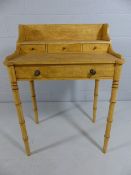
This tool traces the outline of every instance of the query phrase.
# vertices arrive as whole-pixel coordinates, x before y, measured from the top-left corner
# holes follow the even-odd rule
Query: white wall
[[[130,60],[131,52],[131,0],[0,0],[0,101],[4,102],[12,100],[12,95],[8,78],[7,72],[5,68],[2,63],[5,56],[11,53],[15,48],[16,41],[17,37],[17,30],[18,24],[23,23],[85,23],[110,23],[110,33],[112,40],[113,46],[115,50],[123,54],[126,58],[126,63],[123,69],[118,98],[120,100],[131,100],[131,58]],[[92,99],[94,83],[93,81],[46,81],[44,82],[36,82],[37,92],[37,97],[39,100],[56,101],[85,100],[90,100]],[[99,99],[104,100],[108,100],[110,95],[111,81],[101,81],[99,96]],[[22,100],[30,100],[30,96],[28,82],[21,82],[20,87]]]

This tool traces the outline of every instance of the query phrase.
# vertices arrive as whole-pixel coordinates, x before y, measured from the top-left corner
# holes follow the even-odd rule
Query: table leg
[[[38,111],[37,106],[36,97],[35,90],[34,81],[32,81],[34,80],[30,81],[30,87],[32,99],[32,103],[35,116],[34,117],[35,122],[38,123],[39,123],[38,116]]]
[[[30,155],[30,148],[28,138],[26,127],[23,113],[22,108],[22,107],[19,94],[18,86],[17,81],[15,77],[14,68],[11,66],[10,70],[9,68],[11,80],[11,85],[14,98],[14,101],[15,103],[18,116],[18,118],[20,126],[23,139],[25,147],[26,154],[29,155]]]
[[[109,109],[108,114],[106,127],[104,142],[103,149],[103,153],[106,153],[107,151],[108,144],[110,136],[111,128],[113,120],[113,117],[115,105],[117,97],[118,88],[119,84],[119,79],[120,75],[121,67],[120,65],[116,65],[115,67],[115,71],[113,79],[112,88],[111,96],[110,101]]]
[[[97,108],[98,96],[99,84],[99,80],[95,80],[95,85],[94,92],[94,96],[93,109],[93,122],[97,121],[96,120],[96,114]]]

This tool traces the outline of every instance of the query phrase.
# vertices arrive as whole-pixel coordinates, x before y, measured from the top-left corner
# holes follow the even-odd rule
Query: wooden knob
[[[62,50],[66,50],[66,47],[63,47]]]
[[[94,45],[93,50],[96,50],[98,48],[95,46]]]
[[[39,76],[41,74],[40,70],[35,70],[34,74],[35,76]]]
[[[96,70],[92,69],[90,69],[90,73],[91,75],[95,75],[96,74]]]

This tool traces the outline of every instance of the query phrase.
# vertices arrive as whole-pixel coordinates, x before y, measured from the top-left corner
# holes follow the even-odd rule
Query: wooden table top
[[[8,65],[26,65],[43,64],[77,64],[81,64],[106,63],[115,63],[116,61],[120,61],[120,59],[108,53],[97,54],[93,53],[65,53],[67,54],[61,53],[42,53],[44,54],[33,52],[35,53],[31,53],[23,55],[17,55],[13,57],[5,63]]]

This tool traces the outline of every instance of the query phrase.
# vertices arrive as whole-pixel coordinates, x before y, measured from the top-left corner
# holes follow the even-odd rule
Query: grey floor
[[[23,144],[14,105],[11,103],[1,103],[0,106],[0,175],[42,175],[40,174],[49,175],[124,175],[131,175],[131,101],[119,101],[117,104],[114,119],[108,153],[104,155],[101,151],[103,143],[103,139],[105,128],[106,119],[108,111],[109,102],[99,102],[97,116],[97,120],[94,125],[91,120],[92,112],[92,102],[86,102],[77,103],[69,102],[56,102],[38,103],[39,111],[40,124],[35,124],[33,120],[33,115],[31,103],[24,103],[23,105],[26,122],[28,130],[28,135],[30,140],[30,144],[32,155],[28,158],[24,153]]]

